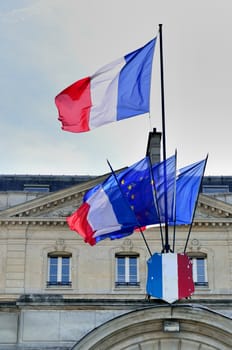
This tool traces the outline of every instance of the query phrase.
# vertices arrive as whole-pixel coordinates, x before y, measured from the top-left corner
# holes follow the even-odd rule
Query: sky
[[[179,0],[116,0],[9,0],[0,2],[0,102],[1,124],[0,151],[1,159],[0,174],[98,175],[110,172],[107,160],[115,170],[131,165],[145,156],[149,132],[154,128],[162,132],[161,113],[159,46],[156,47],[153,64],[150,105],[150,113],[100,127],[89,132],[79,134],[62,131],[54,99],[57,94],[72,83],[93,73],[104,65],[142,46],[157,35],[159,23],[163,24],[164,83],[166,138],[167,157],[172,155],[177,150],[178,167],[182,167],[208,157],[205,175],[232,175],[231,151],[232,147],[232,71],[231,67],[232,57],[232,4],[231,0],[197,0],[193,1]]]

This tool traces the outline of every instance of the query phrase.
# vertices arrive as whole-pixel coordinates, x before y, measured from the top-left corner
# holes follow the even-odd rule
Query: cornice
[[[232,205],[220,200],[214,198],[207,195],[200,194],[198,202],[198,208],[202,208],[210,210],[213,214],[214,212],[221,215],[223,214],[227,217],[232,217]]]
[[[13,225],[11,226],[22,225],[31,225],[36,226],[34,225],[41,226],[55,226],[60,225],[58,226],[63,226],[67,225],[66,222],[66,217],[60,218],[51,218],[31,217],[7,217],[5,218],[0,218],[0,226],[6,226]]]
[[[86,191],[104,180],[109,175],[107,174],[82,184],[76,185],[64,190],[58,191],[32,200],[18,205],[0,212],[0,226],[15,225],[19,225],[60,226],[66,226],[66,215],[60,216],[60,214],[55,215],[49,215],[52,211],[56,211],[62,208],[70,208],[79,206]],[[230,227],[232,224],[232,205],[206,195],[200,194],[198,201],[197,210],[199,214],[204,212],[204,218],[199,215],[196,215],[194,221],[193,226],[198,227]]]
[[[0,217],[0,226],[8,226],[10,225],[14,226],[18,225],[49,226],[65,226],[67,225],[66,221],[66,217],[28,217],[22,216],[24,217]],[[204,219],[200,218],[198,219],[197,219],[193,222],[193,226],[197,228],[201,227],[208,228],[223,227],[225,228],[232,227],[232,218],[224,219],[225,218],[218,219],[212,218],[208,218]],[[188,227],[188,224],[183,226]]]

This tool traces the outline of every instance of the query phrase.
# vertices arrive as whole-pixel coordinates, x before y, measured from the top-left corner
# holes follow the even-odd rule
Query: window
[[[221,193],[229,193],[229,186],[227,185],[203,185],[202,190],[202,191],[204,194]]]
[[[71,286],[71,255],[61,255],[49,254],[48,259],[48,277],[47,286]]]
[[[190,255],[190,257],[192,261],[193,275],[193,279],[195,286],[208,286],[207,269],[207,261],[206,256],[192,257]]]
[[[24,191],[29,192],[49,192],[49,185],[45,185],[29,184],[24,184]]]
[[[116,287],[121,286],[138,286],[140,285],[138,277],[138,255],[123,255],[117,254],[116,257],[116,281],[115,283]]]

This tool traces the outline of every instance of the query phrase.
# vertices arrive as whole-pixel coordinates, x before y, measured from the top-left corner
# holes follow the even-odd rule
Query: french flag
[[[172,303],[177,300],[191,296],[194,291],[194,284],[192,274],[192,265],[191,261],[188,256],[184,254],[168,253],[158,254],[160,253],[156,253],[150,257],[147,262],[148,271],[147,286],[147,294],[150,296],[156,297],[165,301]]]
[[[91,76],[81,79],[65,89],[56,96],[55,100],[63,130],[76,133],[86,132],[103,125],[149,112],[150,108],[150,93],[153,56],[156,42],[156,37],[144,46],[103,67]]]
[[[121,238],[133,233],[135,227],[137,226],[135,217],[131,209],[123,197],[116,182],[112,176],[111,182],[108,181],[98,186],[78,209],[77,211],[67,218],[67,222],[71,230],[78,232],[83,237],[85,242],[94,245],[101,240],[108,237],[112,239]]]

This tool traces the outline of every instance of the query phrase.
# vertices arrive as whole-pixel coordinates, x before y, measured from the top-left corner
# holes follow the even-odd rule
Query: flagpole
[[[172,250],[174,254],[175,248],[176,231],[176,188],[177,172],[177,150],[175,150],[175,178],[174,189],[173,202],[174,200],[173,207],[173,217],[174,221],[173,234],[173,246]]]
[[[154,200],[155,204],[159,219],[160,232],[161,238],[162,247],[162,251],[164,251],[164,245],[163,232],[161,222],[161,217],[159,207],[158,201],[156,188],[155,183],[154,175],[152,167],[151,157],[149,153],[148,159],[149,161],[151,177],[153,185],[152,188],[153,197],[155,197]]]
[[[164,170],[164,179],[165,209],[165,244],[164,249],[167,254],[170,250],[169,240],[168,229],[168,215],[167,194],[167,184],[166,163],[166,142],[165,121],[165,111],[164,90],[164,83],[163,62],[163,52],[162,31],[162,24],[159,24],[159,35],[160,41],[159,39],[160,45],[160,64],[161,84],[161,97],[162,117],[162,136],[163,143],[162,141],[163,150]]]

